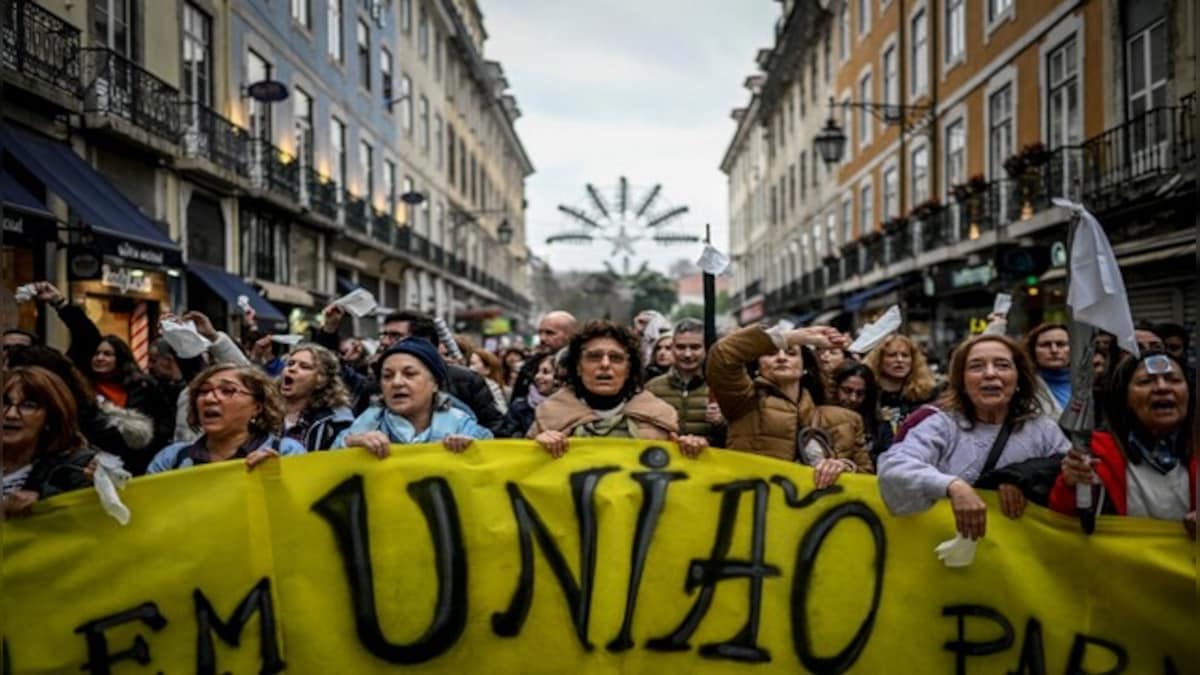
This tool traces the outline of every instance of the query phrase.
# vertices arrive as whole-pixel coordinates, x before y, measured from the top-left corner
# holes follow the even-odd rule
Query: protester
[[[308,452],[329,449],[338,435],[353,422],[355,416],[351,410],[349,394],[339,375],[339,360],[331,351],[314,343],[301,343],[294,347],[285,361],[284,369],[278,381],[280,392],[284,399],[285,413],[282,428],[282,435],[300,442]]]
[[[473,348],[469,353],[468,365],[471,370],[477,373],[482,377],[492,393],[496,405],[503,415],[508,409],[507,400],[503,388],[503,374],[501,362],[495,355],[488,351],[480,348]]]
[[[369,371],[369,354],[362,340],[354,336],[343,338],[338,347],[338,353],[342,363],[349,366],[362,375],[366,376]]]
[[[154,456],[146,473],[157,473],[219,461],[243,459],[249,469],[272,457],[305,454],[305,447],[295,439],[281,437],[276,433],[282,427],[285,411],[283,398],[274,382],[259,367],[218,364],[205,369],[188,386],[188,417],[190,425],[202,432],[196,440],[171,443]]]
[[[1092,359],[1093,375],[1093,396],[1094,428],[1103,428],[1106,424],[1107,416],[1105,403],[1108,398],[1111,385],[1112,374],[1116,367],[1122,360],[1123,354],[1114,339],[1104,339],[1112,335],[1100,332],[1093,337],[1093,355]]]
[[[1092,432],[1088,450],[1097,462],[1094,466],[1079,452],[1072,449],[1064,460],[1050,497],[1050,507],[1062,513],[1075,514],[1075,485],[1098,485],[1093,500],[1099,513],[1183,522],[1194,538],[1196,530],[1197,440],[1192,422],[1193,407],[1182,361],[1167,353],[1149,353],[1122,361],[1113,374],[1112,395],[1108,400],[1108,430]]]
[[[891,428],[889,424],[880,420],[878,408],[879,390],[872,371],[864,364],[853,361],[843,361],[833,374],[831,380],[834,393],[833,401],[838,405],[859,414],[863,421],[864,431],[867,447],[872,463],[876,463],[881,449],[891,445]]]
[[[560,311],[552,311],[543,316],[538,325],[538,343],[535,353],[555,353],[566,346],[578,329],[575,317],[568,312]],[[535,371],[530,362],[526,361],[515,379],[510,396],[510,402],[527,397],[530,392]]]
[[[646,366],[643,379],[647,381],[667,373],[674,361],[672,348],[673,342],[673,334],[669,332],[661,335],[655,343],[651,351],[651,363]]]
[[[175,401],[175,408],[173,442],[194,441],[200,434],[195,427],[189,423],[189,396],[186,385],[192,381],[198,374],[211,365],[228,364],[240,366],[251,365],[251,361],[241,350],[228,334],[216,330],[208,316],[198,311],[186,311],[180,318],[170,313],[163,315],[162,321],[190,322],[194,324],[197,333],[210,342],[204,353],[191,358],[173,357],[185,386],[173,398],[167,399]]]
[[[880,389],[880,419],[888,423],[894,437],[905,418],[919,407],[933,400],[936,396],[936,383],[923,353],[909,337],[901,335],[892,335],[865,357],[864,362],[873,372]],[[884,452],[888,448],[883,444],[877,451]]]
[[[1045,414],[1055,420],[1059,420],[1071,397],[1071,359],[1070,340],[1066,325],[1059,324],[1041,324],[1030,330],[1026,337],[1025,344],[1026,353],[1032,359],[1037,380],[1039,401]]]
[[[672,342],[673,362],[667,372],[648,381],[644,388],[676,409],[682,432],[688,434],[702,436],[709,440],[709,445],[721,447],[725,444],[724,423],[719,407],[711,399],[708,385],[704,378],[704,368],[706,353],[703,324],[695,319],[684,319],[674,327]]]
[[[1056,422],[1043,414],[1037,396],[1036,377],[1029,357],[1013,340],[999,335],[981,335],[963,342],[951,356],[949,386],[937,402],[939,410],[927,416],[879,458],[879,489],[886,505],[893,514],[906,514],[926,510],[942,497],[949,497],[960,535],[975,540],[986,534],[987,508],[973,486],[998,484],[1002,512],[1011,519],[1022,515],[1028,496],[1044,495],[1052,481],[1059,455],[1066,452],[1070,444]]]
[[[504,421],[495,435],[500,438],[525,438],[528,431],[535,421],[535,411],[538,406],[557,391],[561,384],[558,374],[557,354],[545,353],[537,353],[532,358],[536,363],[536,372],[533,385],[528,396],[515,401],[510,405]]]
[[[784,330],[778,327],[769,331],[756,325],[733,332],[716,342],[710,351],[707,369],[707,382],[728,424],[727,446],[731,449],[745,451],[812,466],[817,487],[825,487],[835,482],[842,472],[873,472],[865,441],[862,418],[856,413],[836,406],[826,406],[815,355],[807,348],[844,347],[847,339],[833,328],[822,326]],[[752,378],[748,363],[756,369],[757,377]]]
[[[0,348],[7,350],[17,347],[27,347],[32,346],[38,343],[37,336],[24,330],[16,329],[7,329],[3,331],[2,341],[0,341]]]
[[[684,456],[695,457],[708,445],[703,437],[679,434],[678,417],[674,408],[641,387],[637,376],[642,365],[637,338],[628,329],[609,321],[591,321],[571,339],[563,363],[566,385],[536,407],[535,421],[527,433],[555,458],[560,457],[568,450],[571,437],[602,437],[676,441]]]
[[[507,400],[512,400],[513,387],[527,357],[527,352],[523,347],[517,346],[513,346],[505,349],[500,352],[500,358],[502,363],[504,380],[503,389]]]
[[[59,493],[86,487],[92,483],[85,471],[94,454],[79,428],[75,401],[68,386],[52,371],[36,366],[17,366],[8,371],[3,390],[3,413],[0,443],[3,453],[2,492],[5,516],[26,514],[35,502]]]
[[[1163,341],[1165,351],[1180,363],[1186,366],[1188,362],[1189,335],[1185,327],[1176,323],[1158,323],[1156,327],[1156,331]]]
[[[837,397],[834,381],[834,376],[838,369],[848,358],[846,350],[837,347],[813,349],[816,356],[826,401],[835,401]]]
[[[1161,353],[1166,351],[1166,345],[1156,326],[1148,321],[1139,321],[1135,326],[1135,341],[1141,353]]]
[[[451,452],[462,452],[474,439],[492,439],[492,432],[475,421],[469,413],[453,406],[444,390],[448,382],[448,368],[431,341],[423,338],[411,337],[394,342],[381,355],[374,366],[376,378],[382,388],[382,401],[361,414],[335,439],[334,448],[363,447],[381,459],[390,455],[390,445],[440,442]]]

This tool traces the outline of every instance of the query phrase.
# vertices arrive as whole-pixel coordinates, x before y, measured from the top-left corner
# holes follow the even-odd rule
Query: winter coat
[[[355,417],[351,409],[347,405],[336,408],[323,408],[304,411],[298,424],[287,432],[284,436],[297,440],[303,444],[307,451],[312,452],[332,448],[335,440],[340,433],[354,422]]]
[[[706,420],[706,412],[709,394],[709,388],[702,375],[698,374],[686,382],[675,368],[671,367],[666,373],[652,379],[646,383],[645,389],[675,408],[678,414],[683,433],[703,436],[712,440],[714,431],[718,431],[717,427]]]
[[[534,438],[543,431],[552,430],[571,435],[579,426],[600,420],[600,416],[568,388],[563,388],[538,405],[535,411],[535,421],[526,434],[527,438]],[[649,440],[669,440],[671,434],[678,433],[678,415],[674,408],[649,392],[643,391],[636,394],[625,403],[623,413],[633,424],[638,439]]]
[[[349,427],[341,431],[333,443],[333,448],[346,448],[348,436],[377,430],[387,435],[393,444],[414,444],[436,442],[452,435],[467,436],[476,439],[485,440],[493,437],[490,430],[481,426],[466,412],[452,406],[447,397],[439,396],[439,400],[435,402],[429,427],[418,433],[408,420],[389,411],[384,406],[373,406],[357,417]]]
[[[44,499],[59,493],[86,488],[92,485],[92,481],[84,475],[84,471],[96,453],[95,448],[85,447],[69,453],[63,453],[51,456],[43,456],[34,461],[32,468],[21,489],[38,493],[40,499]]]
[[[862,418],[858,413],[836,406],[816,406],[807,391],[801,388],[799,400],[793,401],[777,387],[764,378],[751,379],[746,369],[746,364],[777,352],[778,348],[770,336],[760,327],[751,327],[734,332],[714,344],[708,356],[707,380],[728,424],[727,447],[790,461],[796,461],[798,440],[805,429],[817,429],[828,436],[834,457],[851,461],[859,472],[872,472],[873,468],[866,445]]]
[[[165,447],[155,455],[147,470],[148,474],[160,473],[176,469],[191,467],[197,464],[190,452],[194,446],[203,442],[205,436],[201,436],[194,441],[173,443]],[[237,453],[226,461],[246,457],[251,451],[267,448],[274,449],[282,456],[304,455],[306,450],[299,442],[289,438],[282,438],[273,434],[268,434],[259,441],[253,444],[239,449]]]
[[[1099,460],[1093,469],[1103,489],[1100,500],[1093,502],[1099,505],[1098,512],[1123,516],[1127,514],[1128,479],[1127,474],[1128,462],[1115,437],[1110,432],[1096,431],[1091,435],[1090,452]],[[1069,515],[1076,515],[1075,489],[1068,486],[1060,472],[1050,493],[1049,505],[1052,510]],[[1196,483],[1198,468],[1197,454],[1192,453],[1188,461],[1190,496],[1190,508],[1195,511],[1197,504]]]
[[[496,434],[496,438],[525,438],[528,430],[533,424],[535,420],[535,408],[526,397],[515,401],[509,406],[508,411]]]

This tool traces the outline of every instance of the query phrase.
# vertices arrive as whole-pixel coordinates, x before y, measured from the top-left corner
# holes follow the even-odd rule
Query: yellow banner
[[[955,533],[946,503],[923,515],[897,519],[886,514],[872,477],[846,476],[831,491],[814,492],[809,469],[741,453],[709,451],[696,461],[640,442],[574,440],[566,457],[556,461],[524,440],[481,443],[459,456],[435,446],[396,446],[393,458],[379,462],[359,449],[284,459],[250,471],[233,461],[136,480],[122,493],[134,516],[124,528],[104,514],[90,490],[46,501],[30,517],[5,523],[3,555],[4,673],[353,673],[413,671],[459,673],[723,672],[756,662],[755,672],[974,673],[1187,673],[1200,668],[1200,606],[1194,546],[1179,524],[1104,517],[1093,537],[1079,535],[1077,522],[1034,507],[1019,521],[1008,521],[990,501],[988,533],[969,568],[947,569],[932,550]]]

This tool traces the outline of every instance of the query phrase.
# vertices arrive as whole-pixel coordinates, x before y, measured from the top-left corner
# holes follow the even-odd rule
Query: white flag
[[[1075,233],[1070,254],[1070,283],[1067,300],[1072,310],[1074,320],[1090,325],[1113,334],[1121,348],[1137,356],[1139,352],[1134,333],[1134,326],[1120,269],[1108,239],[1096,218],[1081,205],[1067,200],[1054,199],[1055,205],[1076,211],[1081,219]]]

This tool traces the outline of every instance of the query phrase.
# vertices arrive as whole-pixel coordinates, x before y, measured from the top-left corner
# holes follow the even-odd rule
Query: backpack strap
[[[1006,420],[1003,424],[993,443],[983,468],[979,475],[981,477],[986,475],[994,469],[1006,445],[1012,430],[1012,423]]]

